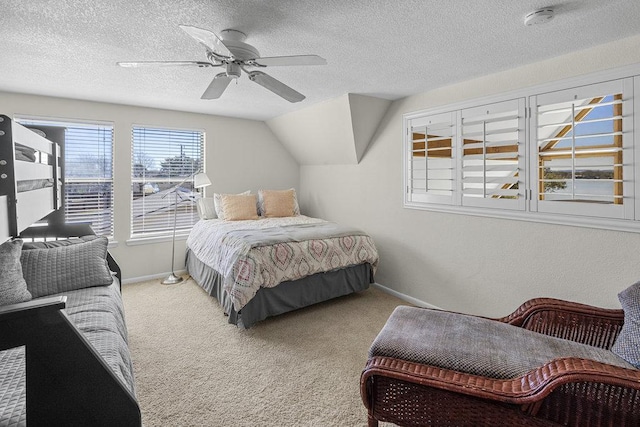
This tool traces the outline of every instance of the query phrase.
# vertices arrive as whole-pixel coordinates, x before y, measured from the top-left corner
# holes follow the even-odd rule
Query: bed
[[[4,115],[0,115],[0,243],[12,236],[17,236],[24,230],[57,209],[62,205],[61,199],[62,189],[61,154],[60,145],[45,138],[36,132],[17,123]]]
[[[189,273],[204,290],[219,301],[230,323],[247,328],[264,319],[334,298],[367,289],[373,281],[378,261],[378,253],[371,237],[359,230],[323,220],[302,215],[234,221],[216,219],[201,220],[195,224],[187,240],[186,266]]]

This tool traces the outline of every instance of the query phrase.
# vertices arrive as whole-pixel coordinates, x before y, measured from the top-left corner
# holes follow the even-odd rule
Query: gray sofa
[[[0,248],[4,274],[12,269],[6,258],[15,260],[16,247],[21,246],[19,263],[29,296],[12,284],[1,288],[5,305],[0,307],[0,350],[0,426],[28,425],[140,425],[140,411],[136,401],[133,369],[127,342],[127,332],[120,289],[119,268],[107,252],[107,239],[103,237],[86,236],[58,241],[27,243],[21,241],[5,242]],[[13,304],[6,304],[6,295]],[[6,251],[14,252],[13,259]]]

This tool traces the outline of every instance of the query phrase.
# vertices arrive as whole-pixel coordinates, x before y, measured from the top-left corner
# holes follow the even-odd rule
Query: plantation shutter
[[[204,132],[196,130],[182,130],[142,127],[134,126],[132,130],[132,194],[131,237],[169,235],[173,231],[175,214],[177,232],[189,231],[198,218],[195,202],[198,195],[193,186],[193,176],[204,167]]]
[[[534,96],[533,120],[535,159],[536,172],[535,200],[538,212],[544,212],[624,219],[632,219],[634,207],[630,198],[633,194],[632,118],[633,108],[630,96],[632,85],[631,79],[624,79]]]
[[[70,224],[79,223],[89,223],[96,234],[112,237],[114,233],[113,224],[113,128],[112,124],[73,122],[53,120],[17,119],[21,124],[29,126],[57,127],[64,130],[64,210],[65,222]]]
[[[462,205],[524,210],[525,206],[525,131],[524,98],[461,110],[461,137],[462,143],[461,176]]]
[[[455,113],[451,112],[431,116],[409,119],[406,149],[407,156],[406,181],[406,203],[429,203],[454,204],[454,198],[456,177],[455,140],[456,136]]]

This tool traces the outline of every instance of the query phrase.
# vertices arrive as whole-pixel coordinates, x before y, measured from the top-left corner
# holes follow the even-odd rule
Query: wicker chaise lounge
[[[377,426],[379,421],[389,422],[404,426],[519,426],[523,425],[612,426],[640,426],[640,370],[611,350],[625,325],[625,333],[631,333],[631,341],[616,344],[619,350],[625,347],[638,354],[637,338],[639,321],[631,318],[620,293],[624,310],[603,309],[581,304],[546,298],[533,299],[525,303],[510,315],[499,319],[489,319],[436,310],[398,306],[372,345],[367,363],[361,377],[361,395],[368,412],[368,426]],[[640,286],[636,284],[631,300],[635,303],[640,301]]]

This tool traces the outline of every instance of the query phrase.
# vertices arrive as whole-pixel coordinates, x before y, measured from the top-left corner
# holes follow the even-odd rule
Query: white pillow
[[[217,218],[214,201],[214,197],[203,197],[197,200],[197,209],[199,217],[204,220],[213,219]]]
[[[216,213],[218,218],[222,220],[226,220],[224,212],[224,209],[222,201],[222,196],[225,194],[219,193],[214,193],[214,198],[213,196],[214,202],[215,211]],[[240,193],[237,194],[239,195],[247,195],[251,194],[249,189],[247,191]]]

